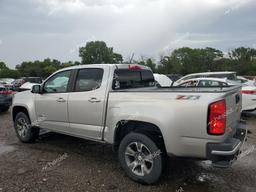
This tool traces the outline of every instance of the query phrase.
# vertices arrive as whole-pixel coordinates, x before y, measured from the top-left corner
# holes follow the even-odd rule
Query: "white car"
[[[243,85],[252,86],[256,86],[256,84],[255,80],[250,80],[241,76],[237,76],[237,80],[243,84]]]
[[[174,81],[174,85],[178,85],[189,79],[200,78],[207,78],[205,77],[212,78],[225,78],[232,81],[237,81],[237,79],[236,72],[225,71],[223,72],[206,72],[198,73],[194,73],[184,76],[175,82]]]
[[[172,80],[167,76],[163,74],[157,74],[155,73],[153,74],[154,76],[155,81],[160,85],[158,86],[165,87],[170,87],[172,84]]]
[[[239,83],[236,81],[232,81],[227,79],[215,78],[193,78],[195,79],[190,79],[185,81],[177,86],[188,87],[221,87],[239,85]],[[240,83],[241,87],[242,86],[241,94],[242,92],[242,111],[254,111],[256,108],[256,87],[254,86],[250,86],[244,85]]]
[[[4,85],[5,87],[10,88],[14,85],[11,84],[15,81],[15,79],[9,78],[3,78],[1,79],[0,80],[0,84]]]
[[[243,86],[242,89],[242,110],[253,111],[256,109],[256,87],[254,86]]]
[[[39,85],[39,84],[27,82],[23,84],[19,87],[19,91],[33,90],[32,89],[32,87],[35,85]]]

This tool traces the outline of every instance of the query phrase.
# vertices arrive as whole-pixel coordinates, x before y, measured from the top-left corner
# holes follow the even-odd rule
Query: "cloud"
[[[229,8],[225,10],[224,15],[227,15],[236,10],[237,10],[243,6],[251,2],[253,0],[236,0],[238,1],[234,1]]]
[[[213,34],[192,33],[186,32],[187,33],[177,34],[173,37],[173,40],[168,43],[163,49],[164,54],[165,53],[168,53],[174,49],[178,47],[183,47],[187,46],[194,47],[206,47],[207,45],[216,43],[221,41],[218,36],[217,36]]]
[[[85,45],[86,45],[87,42],[92,41],[96,41],[97,39],[93,36],[87,39],[88,40],[81,42],[83,43],[78,43],[76,46],[71,49],[70,49],[69,53],[71,54],[76,53],[79,51],[79,48]]]
[[[162,52],[166,54],[168,54],[173,50],[178,47],[189,47],[196,48],[213,47],[224,50],[224,52],[236,47],[240,46],[244,46],[255,47],[256,43],[256,35],[253,31],[252,33],[246,32],[242,32],[233,33],[232,36],[228,33],[221,33],[223,34],[215,33],[191,33],[185,32],[187,33],[180,34],[176,34],[173,38],[173,40],[168,43],[163,49]]]
[[[46,57],[50,57],[58,59],[62,61],[69,60],[79,60],[78,53],[79,47],[84,45],[91,40],[102,40],[126,57],[134,53],[138,58],[142,55],[150,57],[156,57],[160,54],[167,54],[172,50],[179,47],[187,46],[196,47],[213,46],[222,50],[233,48],[234,46],[245,45],[251,46],[256,43],[254,33],[256,29],[255,17],[256,5],[255,1],[251,0],[156,0],[63,0],[30,0],[16,1],[0,0],[0,35],[5,44],[0,47],[0,58],[6,59],[8,63],[13,66],[25,60],[43,59]],[[14,53],[7,50],[15,50],[15,55]]]
[[[43,6],[47,9],[48,13],[49,16],[54,14],[58,14],[59,12],[66,13],[74,14],[75,13],[81,13],[81,12],[93,10],[94,11],[102,11],[105,9],[110,9],[115,12],[120,12],[124,11],[124,9],[128,8],[133,7],[133,3],[124,1],[122,0],[118,1],[112,0],[38,0],[36,1],[40,4],[39,5]]]

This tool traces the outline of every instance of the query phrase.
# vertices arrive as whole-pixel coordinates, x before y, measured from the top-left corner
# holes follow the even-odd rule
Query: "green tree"
[[[67,67],[71,67],[72,66],[77,65],[77,63],[74,63],[71,61],[67,62],[62,63],[61,67],[63,68]]]
[[[5,63],[0,61],[0,70],[5,69],[7,69],[8,68]]]
[[[121,54],[115,53],[113,52],[113,48],[111,47],[107,47],[106,43],[103,41],[93,41],[86,43],[86,46],[79,48],[79,56],[80,56],[82,60],[82,64],[91,64],[112,63],[122,63],[123,59]]]
[[[156,72],[157,71],[156,64],[156,62],[155,64],[151,58],[149,58],[145,60],[141,59],[143,60],[137,63],[139,64],[142,65],[144,65],[151,68],[153,72]]]
[[[186,74],[198,72],[202,72],[215,70],[215,65],[214,67],[215,61],[218,57],[219,58],[223,57],[223,53],[219,50],[212,48],[206,47],[208,48],[202,49],[193,49],[188,47],[184,47],[182,48],[176,49],[169,55],[171,56],[165,56],[161,59],[160,64],[158,68],[159,71],[166,73],[177,73]]]
[[[43,72],[44,70],[44,74],[42,76],[46,77],[50,75],[56,71],[58,70],[53,66],[51,65],[48,66],[44,67]]]
[[[233,70],[237,71],[239,75],[255,75],[256,71],[255,72],[256,58],[256,49],[252,48],[239,47],[229,52],[229,56],[232,62],[232,66]]]
[[[23,62],[19,65],[16,66],[16,68],[22,76],[30,76],[45,77],[49,76],[49,75],[62,67],[61,62],[60,62],[57,60],[52,60],[48,58],[41,61],[37,61],[39,60],[33,61]]]
[[[80,63],[76,61],[77,62],[73,62],[71,61],[62,63],[59,61],[55,59],[52,60],[48,58],[41,61],[37,61],[39,60],[33,61],[23,62],[19,65],[16,66],[16,68],[21,75],[22,76],[30,76],[47,77],[56,71],[62,68],[67,67],[73,66],[75,65],[79,65]]]
[[[16,70],[14,70],[6,68],[5,69],[1,69],[0,72],[0,78],[19,78],[20,76],[19,72]]]
[[[229,54],[230,58],[234,60],[243,61],[251,61],[256,58],[256,49],[252,48],[250,48],[240,47],[230,51]]]
[[[43,77],[44,75],[44,67],[46,67],[46,65],[42,67],[41,62],[37,60],[37,61],[32,62],[30,61],[26,62],[22,62],[21,65],[17,65],[16,68],[20,73],[23,76],[36,76]]]
[[[215,60],[223,58],[223,52],[219,50],[213,48],[207,47],[205,49],[201,49],[201,53],[203,58],[202,58],[204,62],[206,65],[208,71],[214,71],[216,68],[215,64],[216,64]]]

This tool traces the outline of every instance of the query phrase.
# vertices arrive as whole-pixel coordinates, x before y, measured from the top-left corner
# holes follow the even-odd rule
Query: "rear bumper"
[[[214,166],[219,167],[229,167],[235,159],[236,159],[240,152],[240,149],[242,145],[246,138],[246,124],[244,121],[240,121],[238,125],[236,133],[233,138],[231,138],[227,139],[224,143],[207,143],[207,159],[211,160]]]

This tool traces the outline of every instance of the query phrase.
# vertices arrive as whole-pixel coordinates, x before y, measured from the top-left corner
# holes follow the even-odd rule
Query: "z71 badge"
[[[197,100],[201,97],[198,95],[178,95],[176,98],[176,100]]]

